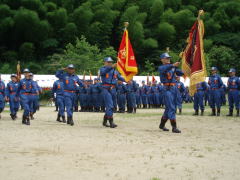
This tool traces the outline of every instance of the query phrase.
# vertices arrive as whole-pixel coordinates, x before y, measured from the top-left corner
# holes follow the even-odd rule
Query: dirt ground
[[[163,111],[158,109],[146,110],[138,110],[137,114],[115,114],[115,121],[120,126],[116,129],[105,128],[101,126],[103,113],[74,113],[75,125],[74,127],[55,122],[56,116],[54,108],[44,107],[35,115],[35,120],[31,121],[31,126],[27,126],[21,125],[21,120],[12,121],[9,116],[9,112],[4,112],[0,121],[0,180],[150,180],[155,179],[160,180],[171,180],[175,179],[192,180],[206,180],[211,179],[236,180],[240,180],[240,118],[235,117],[227,118],[222,115],[221,117],[211,117],[206,115],[210,113],[208,111],[204,117],[192,117],[192,108],[189,106],[183,110],[183,115],[177,117],[179,127],[183,132],[180,134],[174,134],[170,132],[163,132],[158,129],[160,118]],[[167,127],[171,127],[168,121]]]

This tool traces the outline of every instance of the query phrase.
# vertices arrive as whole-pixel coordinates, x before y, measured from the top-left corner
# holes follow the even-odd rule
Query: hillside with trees
[[[156,0],[0,0],[0,60],[1,62],[0,73],[14,73],[16,67],[17,61],[21,61],[22,66],[28,67],[35,73],[54,73],[57,68],[72,62],[78,67],[78,73],[91,70],[95,75],[102,61],[102,58],[107,55],[116,56],[123,30],[123,22],[129,21],[129,34],[135,53],[141,75],[156,70],[155,66],[159,65],[159,54],[165,51],[166,47],[170,47],[170,52],[173,57],[173,61],[179,60],[179,54],[186,45],[186,38],[191,27],[196,19],[199,8],[205,11],[203,18],[205,26],[205,53],[208,67],[213,65],[218,67],[222,75],[226,75],[229,68],[234,67],[240,70],[240,0]]]

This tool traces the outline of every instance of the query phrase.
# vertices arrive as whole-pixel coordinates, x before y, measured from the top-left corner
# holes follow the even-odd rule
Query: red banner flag
[[[152,82],[153,84],[156,80],[153,74],[152,75]]]
[[[138,72],[137,64],[136,61],[132,47],[132,46],[129,39],[128,34],[127,28],[125,28],[124,32],[120,46],[118,53],[117,70],[118,68],[118,70],[127,82],[133,78],[133,76],[137,74]]]
[[[190,85],[189,89],[190,95],[192,95],[193,96],[196,91],[196,84],[205,81],[206,75],[206,65],[204,55],[204,47],[203,42],[204,30],[204,26],[203,22],[200,18],[200,14],[201,16],[203,14],[203,10],[200,10],[199,13],[198,18],[195,22],[191,29],[189,33],[189,36],[187,40],[187,46],[181,55],[182,57],[182,69],[184,73],[185,76],[190,78]]]

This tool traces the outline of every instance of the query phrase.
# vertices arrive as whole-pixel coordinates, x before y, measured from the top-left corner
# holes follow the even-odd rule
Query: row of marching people
[[[35,114],[38,109],[39,111],[39,94],[40,94],[42,90],[36,81],[33,80],[33,74],[28,70],[30,69],[24,69],[23,73],[25,77],[21,80],[19,82],[17,75],[13,74],[10,76],[11,80],[5,87],[5,82],[1,81],[0,82],[0,113],[4,110],[6,102],[9,102],[10,110],[10,115],[13,121],[17,118],[17,113],[19,109],[20,105],[24,110],[22,119],[22,123],[28,125],[30,125],[30,119],[34,119],[33,115]]]

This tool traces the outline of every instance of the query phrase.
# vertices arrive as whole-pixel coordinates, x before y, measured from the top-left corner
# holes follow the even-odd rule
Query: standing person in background
[[[100,100],[99,102],[100,96],[100,91],[101,93],[100,84],[98,78],[95,78],[94,80],[94,84],[93,84],[90,86],[91,92],[92,101],[94,112],[100,112]]]
[[[221,97],[221,104],[222,106],[226,105],[226,94],[227,88],[225,84],[224,83],[220,89]]]
[[[145,108],[146,110],[148,102],[147,101],[147,87],[144,80],[143,82],[142,80],[142,87],[140,88],[141,94],[141,98],[144,110]]]
[[[24,79],[20,80],[18,88],[16,95],[16,100],[19,96],[20,97],[20,101],[22,101],[24,111],[23,114],[22,120],[22,124],[30,125],[30,115],[32,103],[32,93],[34,92],[39,93],[38,90],[38,88],[34,82],[31,78],[29,69],[24,69],[23,74],[24,72]]]
[[[84,85],[77,75],[75,75],[75,68],[73,64],[70,64],[66,67],[68,68],[63,68],[62,70],[58,70],[56,73],[56,77],[62,80],[63,81],[64,93],[64,100],[66,108],[67,114],[67,124],[71,125],[72,126],[74,125],[73,116],[73,112],[74,98],[76,91],[78,88],[77,84],[80,86],[84,86]],[[64,72],[65,71],[67,72]]]
[[[127,105],[128,113],[136,113],[136,97],[137,85],[135,81],[131,80],[129,81],[128,81],[126,86],[127,92],[127,96],[126,94],[127,100]]]
[[[199,115],[199,108],[201,111],[201,115],[205,114],[204,113],[204,96],[205,92],[207,89],[207,83],[205,82],[201,82],[197,84],[196,87],[197,90],[194,95],[194,106],[195,114],[193,115]]]
[[[221,106],[221,93],[220,89],[223,85],[222,79],[221,79],[220,75],[217,74],[217,69],[216,67],[212,67],[211,70],[211,77],[210,75],[208,83],[210,87],[210,92],[209,96],[210,98],[209,100],[210,106],[212,109],[212,116],[216,116],[216,106],[217,108],[217,116],[220,116]]]
[[[1,118],[1,114],[5,107],[5,84],[1,79],[1,74],[0,76],[0,120]]]
[[[66,123],[65,115],[65,111],[64,94],[63,82],[60,78],[59,80],[55,81],[53,85],[52,92],[52,96],[53,98],[55,93],[56,95],[56,103],[59,108],[58,107],[58,112],[56,121]],[[61,120],[62,117],[62,122]]]
[[[11,77],[11,81],[7,84],[6,91],[6,101],[9,101],[10,107],[10,115],[13,121],[14,120],[17,118],[17,113],[19,109],[19,98],[16,98],[16,94],[19,84],[17,81],[17,76],[16,74],[12,74]]]
[[[228,93],[229,110],[229,114],[226,116],[233,116],[233,112],[234,106],[234,104],[237,112],[236,115],[239,116],[240,102],[240,80],[237,76],[236,78],[236,70],[233,68],[232,67],[229,71],[229,76],[230,76],[227,83]]]
[[[209,94],[210,88],[208,84],[207,83],[207,88],[204,94],[204,103],[206,107],[209,102]]]
[[[126,91],[127,93],[126,85],[123,84],[123,81],[119,80],[118,79],[118,84],[116,90],[117,88],[117,100],[119,111],[117,112],[121,113],[125,113],[126,99]]]
[[[101,93],[104,100],[104,104],[106,109],[105,112],[105,114],[103,120],[103,126],[112,128],[116,128],[117,126],[114,122],[113,118],[114,106],[113,101],[113,97],[112,92],[113,94],[112,88],[115,88],[117,84],[117,80],[125,81],[120,75],[116,69],[115,71],[117,64],[113,64],[113,61],[111,57],[107,57],[105,58],[104,59],[104,66],[100,68],[100,74],[102,82],[102,91]],[[106,123],[109,121],[110,126]]]
[[[135,95],[136,93],[136,104],[137,108],[141,108],[141,93],[140,88],[138,83],[136,84],[137,88]]]
[[[151,82],[148,82],[146,89],[147,90],[147,94],[148,108],[152,108],[153,103],[151,91]]]
[[[30,77],[33,82],[34,86],[38,88],[37,89],[33,89],[31,93],[32,93],[31,96],[32,100],[31,101],[30,116],[31,120],[35,119],[34,118],[33,116],[39,108],[39,95],[42,91],[41,87],[39,86],[37,82],[33,80],[33,73],[30,73]]]
[[[87,110],[87,90],[86,92],[87,81],[85,80],[83,80],[84,86],[80,86],[78,87],[79,91],[79,100],[81,108],[80,112],[86,112]]]
[[[156,108],[160,106],[159,97],[159,90],[157,85],[157,81],[155,79],[155,82],[154,80],[150,89],[150,92],[152,95],[153,108]]]
[[[180,76],[176,76],[176,79],[177,83],[176,81],[177,93],[177,108],[175,109],[179,109],[179,114],[183,113],[182,112],[182,104],[183,100],[182,97],[185,90],[184,84],[180,81]]]
[[[180,65],[180,61],[173,64],[170,63],[170,60],[171,56],[167,53],[163,53],[160,57],[161,61],[163,65],[159,66],[158,70],[160,74],[160,79],[163,84],[163,94],[164,98],[165,110],[160,123],[159,128],[163,130],[164,131],[170,131],[165,126],[166,123],[168,119],[169,119],[172,126],[172,132],[175,133],[181,133],[181,131],[177,128],[176,119],[176,107],[177,91],[176,82],[177,84],[176,78],[176,74],[177,76],[181,76],[184,74],[181,70],[176,68]]]

